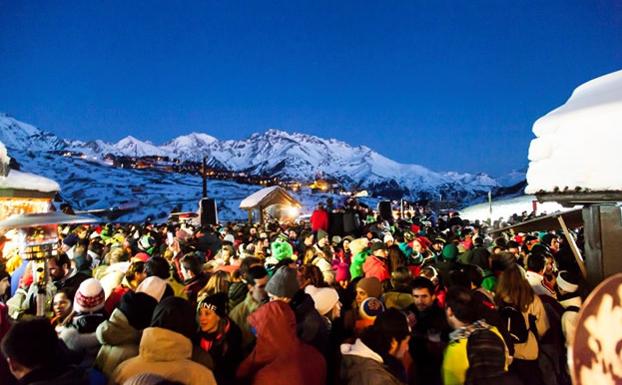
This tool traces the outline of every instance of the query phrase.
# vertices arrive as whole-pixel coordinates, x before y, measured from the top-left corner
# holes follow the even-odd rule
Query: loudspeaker
[[[345,235],[352,235],[358,232],[359,224],[358,218],[356,213],[352,211],[348,211],[343,214],[343,229]]]
[[[199,202],[199,211],[201,226],[212,225],[218,224],[218,216],[216,203],[214,199],[208,198],[202,198]]]
[[[389,201],[380,201],[378,204],[378,211],[381,218],[381,219],[389,221],[391,224],[393,221],[393,213],[391,207],[391,202]]]
[[[339,237],[344,235],[344,213],[329,213],[329,234],[332,236],[338,235]]]

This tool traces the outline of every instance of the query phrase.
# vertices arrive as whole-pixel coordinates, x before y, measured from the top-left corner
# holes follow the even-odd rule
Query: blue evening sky
[[[622,68],[622,2],[598,0],[382,1],[38,1],[0,0],[0,110],[65,138],[117,140],[129,134],[161,144],[178,135],[199,131],[224,139],[238,139],[272,128],[337,138],[354,145],[364,144],[397,161],[421,164],[434,170],[483,171],[496,176],[526,165],[532,124],[536,119],[564,102],[576,86],[590,79]]]

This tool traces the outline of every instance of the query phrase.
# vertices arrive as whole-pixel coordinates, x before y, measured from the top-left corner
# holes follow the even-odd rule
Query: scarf
[[[449,334],[449,338],[451,342],[455,342],[461,339],[468,339],[470,335],[474,332],[478,330],[486,329],[490,329],[490,326],[483,320],[476,321],[466,326],[457,329],[453,331]]]

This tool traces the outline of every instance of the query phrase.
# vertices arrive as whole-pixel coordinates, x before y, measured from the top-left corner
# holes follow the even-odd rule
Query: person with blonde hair
[[[535,385],[542,383],[542,373],[538,363],[539,345],[538,339],[546,333],[549,328],[549,323],[543,303],[533,290],[518,265],[512,265],[500,274],[497,285],[495,297],[503,319],[508,326],[508,331],[513,338],[514,346],[514,357],[509,369],[524,382]],[[522,317],[523,324],[520,323],[519,313]]]

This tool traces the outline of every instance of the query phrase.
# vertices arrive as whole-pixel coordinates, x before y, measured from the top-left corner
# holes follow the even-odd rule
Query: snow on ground
[[[62,189],[61,196],[77,210],[106,209],[126,203],[138,203],[136,210],[119,218],[120,222],[141,222],[150,217],[157,221],[164,221],[174,208],[180,211],[197,211],[202,189],[202,181],[199,176],[165,172],[156,170],[141,170],[114,168],[94,161],[64,157],[48,153],[34,153],[14,151],[10,154],[16,158],[24,170],[32,171],[58,181]],[[264,187],[219,180],[208,180],[208,197],[216,199],[220,221],[246,220],[247,214],[238,207],[243,199]],[[291,194],[303,204],[301,213],[311,213],[317,203],[332,197],[337,205],[345,198],[332,194],[311,194],[308,188],[299,193]],[[366,199],[365,202],[374,208],[378,200]]]
[[[531,195],[523,195],[523,196],[502,200],[492,201],[492,215],[490,215],[490,207],[488,202],[474,205],[460,210],[460,214],[461,218],[473,221],[476,220],[484,221],[490,218],[494,221],[499,219],[506,220],[514,214],[520,214],[525,211],[529,213],[533,211],[533,201],[537,200],[535,196]],[[570,210],[573,208],[566,208],[555,202],[549,202],[541,203],[537,202],[537,214],[550,214],[559,211],[561,212]]]
[[[533,126],[533,131],[536,136],[531,142],[529,150],[529,164],[526,193],[554,192],[557,187],[561,192],[567,188],[572,191],[577,187],[594,191],[603,191],[622,190],[622,158],[619,153],[622,143],[622,70],[592,80],[576,88],[566,103],[537,120]]]

